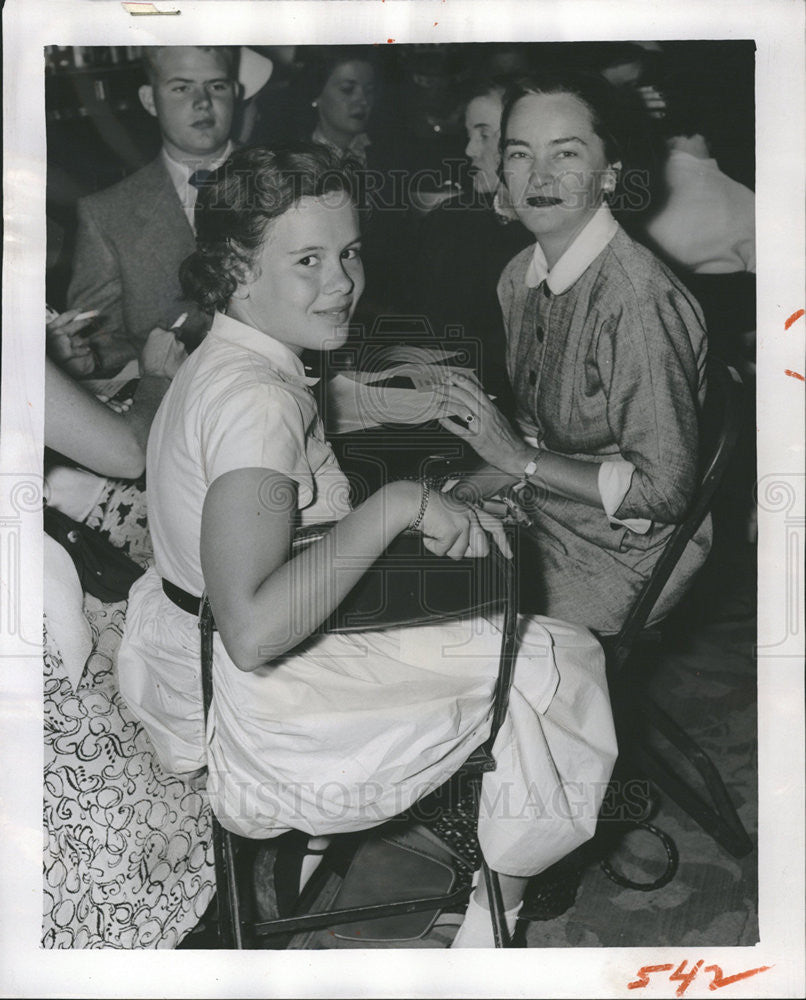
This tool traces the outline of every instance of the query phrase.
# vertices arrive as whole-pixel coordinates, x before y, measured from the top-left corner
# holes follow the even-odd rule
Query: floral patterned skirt
[[[191,788],[186,780],[163,772],[145,732],[128,710],[118,690],[115,667],[127,603],[104,604],[86,595],[84,609],[93,631],[93,647],[78,689],[74,691],[45,623],[44,664],[45,769],[44,774],[44,881],[43,946],[50,948],[174,948],[199,921],[214,894],[210,809],[205,794]],[[110,482],[87,520],[144,566],[152,560],[145,515],[145,493],[135,485]]]

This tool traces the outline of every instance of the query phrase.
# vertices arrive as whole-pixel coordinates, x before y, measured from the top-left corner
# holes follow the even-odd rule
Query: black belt
[[[199,614],[201,602],[201,597],[196,596],[180,588],[164,578],[162,578],[162,588],[167,597],[177,606],[184,611],[197,617]]]

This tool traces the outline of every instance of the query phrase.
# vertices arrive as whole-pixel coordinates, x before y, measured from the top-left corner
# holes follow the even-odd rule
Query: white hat
[[[238,77],[243,89],[242,98],[246,100],[252,97],[265,86],[272,74],[273,62],[249,47],[243,45],[240,49],[239,71]]]

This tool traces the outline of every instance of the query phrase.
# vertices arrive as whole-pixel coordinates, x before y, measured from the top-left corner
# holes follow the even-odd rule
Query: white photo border
[[[804,302],[804,5],[790,0],[686,0],[661,6],[638,0],[210,0],[155,2],[160,10],[180,10],[179,15],[131,17],[117,0],[7,0],[4,10],[4,204],[2,436],[0,440],[0,533],[12,493],[25,512],[18,537],[21,576],[5,550],[0,568],[0,655],[4,684],[0,702],[2,858],[0,889],[0,990],[7,996],[389,996],[672,997],[674,985],[658,978],[637,995],[626,989],[639,967],[687,958],[681,947],[515,950],[507,952],[396,951],[320,952],[55,952],[41,949],[42,604],[41,587],[42,546],[38,510],[42,455],[45,270],[45,134],[43,50],[45,45],[272,44],[635,40],[752,38],[756,41],[758,328],[759,562],[759,944],[751,948],[696,949],[727,974],[764,965],[770,970],[726,989],[730,997],[804,996],[803,554],[804,550],[804,393],[806,316],[784,327]],[[687,992],[687,998],[707,995],[707,980],[701,977]]]

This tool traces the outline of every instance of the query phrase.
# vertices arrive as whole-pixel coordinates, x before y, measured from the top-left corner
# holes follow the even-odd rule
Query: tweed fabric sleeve
[[[660,272],[647,270],[644,275],[634,267],[630,274],[622,270],[619,280],[609,282],[612,313],[601,329],[596,347],[597,362],[607,398],[607,421],[622,457],[636,468],[629,489],[614,515],[619,519],[647,518],[671,525],[684,518],[695,489],[698,457],[698,398],[700,390],[700,358],[704,356],[705,337],[700,314],[679,287],[655,280]]]

